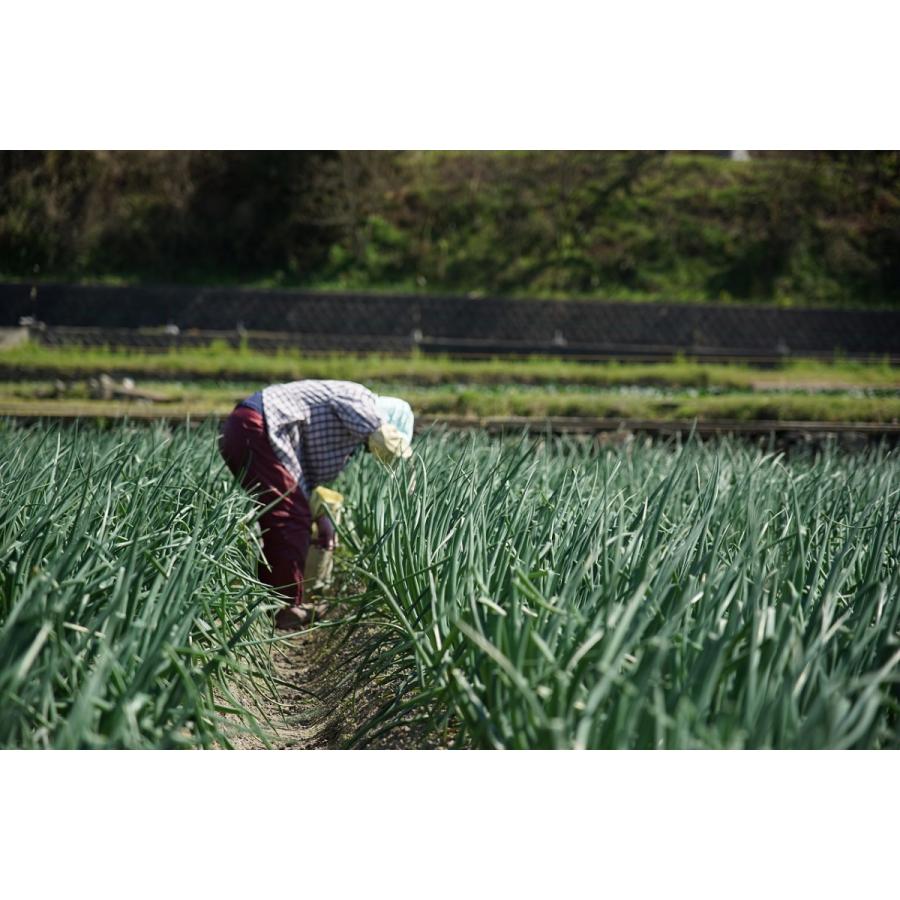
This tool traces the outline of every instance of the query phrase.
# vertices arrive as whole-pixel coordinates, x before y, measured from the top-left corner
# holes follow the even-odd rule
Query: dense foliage
[[[372,677],[395,666],[407,674],[395,698],[358,737],[360,742],[415,715],[460,746],[511,748],[819,748],[900,747],[900,457],[894,452],[784,456],[726,442],[599,451],[588,444],[557,440],[496,442],[435,436],[419,441],[416,467],[396,474],[387,491],[373,464],[349,470],[343,488],[352,501],[358,569],[370,586],[359,611],[389,629],[372,655]]]
[[[226,743],[241,721],[256,729],[252,715],[230,695],[229,684],[237,675],[249,683],[267,675],[266,657],[252,648],[268,596],[250,573],[255,569],[255,548],[249,523],[254,509],[217,458],[214,431],[112,430],[41,428],[27,431],[2,424],[0,434],[0,747],[51,748],[120,748],[208,746]]]
[[[219,282],[457,291],[534,295],[773,301],[799,303],[894,303],[900,301],[900,153],[761,154],[745,164],[705,155],[621,152],[436,153],[0,152],[0,275],[19,277]]]

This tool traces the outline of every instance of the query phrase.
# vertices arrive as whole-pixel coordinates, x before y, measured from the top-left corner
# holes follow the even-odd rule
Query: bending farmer
[[[408,403],[397,398],[379,397],[361,385],[344,381],[302,380],[268,387],[240,402],[225,422],[220,445],[221,454],[232,473],[242,478],[242,485],[266,506],[283,497],[261,516],[264,556],[259,565],[259,579],[277,590],[291,604],[276,615],[276,626],[287,630],[308,624],[316,610],[304,601],[304,570],[310,546],[313,515],[311,504],[315,488],[336,478],[356,449],[364,444],[385,463],[410,456],[414,417]],[[317,546],[326,551],[333,549],[336,536],[329,515],[316,509]]]

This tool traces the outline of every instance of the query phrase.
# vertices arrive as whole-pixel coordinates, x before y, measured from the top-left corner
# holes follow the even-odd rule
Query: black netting
[[[659,356],[679,352],[706,356],[775,358],[789,354],[814,355],[835,354],[900,356],[900,311],[785,309],[765,307],[524,300],[370,294],[311,294],[302,292],[172,287],[126,288],[49,285],[0,285],[0,325],[13,326],[26,316],[46,324],[45,341],[163,348],[204,344],[216,338],[236,344],[242,340],[261,348],[291,346],[315,350],[406,350],[416,345],[426,352],[477,353],[546,353],[591,356]]]

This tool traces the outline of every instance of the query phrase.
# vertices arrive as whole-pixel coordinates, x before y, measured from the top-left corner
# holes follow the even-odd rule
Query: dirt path
[[[233,693],[256,714],[273,749],[343,749],[362,725],[373,717],[393,697],[397,680],[389,676],[363,681],[359,677],[361,659],[372,652],[379,633],[370,627],[352,628],[345,624],[326,621],[305,631],[295,633],[272,645],[272,664],[277,683],[277,694],[258,696],[239,686],[232,686]],[[434,749],[440,746],[421,726],[404,725],[366,744],[370,749]],[[236,749],[266,749],[265,742],[255,735],[239,731],[231,738]]]
[[[749,386],[755,392],[780,391],[791,391],[812,393],[825,392],[857,392],[872,388],[885,391],[897,390],[898,384],[875,384],[870,386],[849,381],[822,377],[824,378],[792,379],[764,378],[750,381]]]

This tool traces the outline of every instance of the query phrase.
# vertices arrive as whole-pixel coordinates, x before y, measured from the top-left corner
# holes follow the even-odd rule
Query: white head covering
[[[376,402],[377,410],[387,422],[395,427],[406,440],[411,443],[414,429],[414,415],[410,406],[407,402],[399,398],[386,396],[378,396]]]
[[[389,463],[399,458],[408,459],[412,452],[410,447],[414,425],[414,415],[408,403],[400,398],[380,396],[375,400],[379,414],[387,421],[369,436],[368,444],[371,451],[384,462]]]

